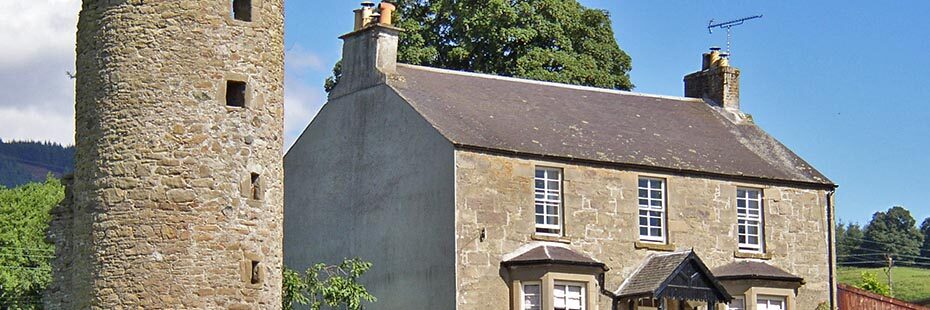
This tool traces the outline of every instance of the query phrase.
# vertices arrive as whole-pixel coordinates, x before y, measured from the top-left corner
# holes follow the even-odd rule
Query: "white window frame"
[[[667,215],[667,180],[659,178],[641,177],[638,180],[638,216],[637,214],[639,240],[647,242],[662,243],[667,243],[666,219]],[[659,235],[657,236],[653,234],[654,229],[658,229]],[[654,219],[658,219],[658,226],[652,224]],[[652,185],[657,181],[660,186],[657,188]],[[659,197],[655,197],[655,192],[659,192]],[[644,227],[647,234],[643,234]],[[643,186],[644,180],[646,184]]]
[[[534,177],[534,212],[535,234],[561,236],[563,231],[564,217],[562,216],[563,210],[562,190],[563,186],[563,178],[564,174],[561,168],[536,167]],[[542,181],[542,188],[538,185]],[[550,185],[557,184],[554,188]],[[542,171],[542,177],[539,176]]]
[[[764,204],[763,191],[760,189],[737,187],[737,235],[739,251],[760,253],[764,252],[765,235],[764,228]],[[751,237],[756,237],[757,243],[750,242]],[[755,228],[756,234],[750,233],[751,228]],[[752,198],[752,193],[756,193],[755,198]],[[757,208],[751,207],[754,202]]]
[[[727,306],[727,310],[745,310],[747,309],[746,304],[746,298],[743,296],[733,296],[733,300]],[[741,302],[742,307],[734,307],[736,306],[731,304],[737,301]]]
[[[520,302],[520,310],[541,310],[542,308],[543,296],[542,292],[543,288],[541,282],[522,282],[520,286],[521,287]],[[526,303],[526,296],[527,298],[526,287],[529,286],[534,286],[538,287],[538,292],[536,296],[537,303],[534,307]]]
[[[586,283],[567,282],[557,281],[554,282],[552,295],[553,307],[556,310],[587,310],[586,299]],[[564,291],[565,296],[560,296],[564,299],[564,303],[567,305],[570,296],[568,296],[569,287],[576,287],[580,289],[579,304],[580,308],[561,308],[555,307],[557,301],[560,297],[556,293],[559,287],[564,287],[563,293]]]
[[[773,302],[779,302],[781,306],[780,310],[787,310],[788,308],[787,306],[788,298],[783,296],[761,295],[756,296],[756,308],[760,310],[767,310],[771,307]],[[759,305],[765,302],[765,308],[759,308]]]

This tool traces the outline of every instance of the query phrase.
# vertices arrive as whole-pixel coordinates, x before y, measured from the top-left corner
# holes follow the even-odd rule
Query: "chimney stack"
[[[740,70],[729,65],[729,55],[725,53],[720,53],[720,48],[716,47],[712,47],[708,53],[703,54],[702,70],[688,75],[684,77],[685,87],[685,96],[688,97],[708,100],[713,104],[731,111],[740,111],[739,80]]]
[[[355,28],[352,32],[339,37],[344,41],[342,63],[342,75],[335,89],[329,94],[333,98],[384,83],[387,77],[396,73],[399,38],[399,34],[404,30],[392,26],[393,16],[396,6],[387,2],[382,2],[376,7],[372,1],[363,1],[359,9],[354,10],[355,16]]]

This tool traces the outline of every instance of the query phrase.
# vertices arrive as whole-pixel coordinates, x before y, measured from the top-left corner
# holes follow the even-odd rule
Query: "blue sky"
[[[618,42],[633,59],[632,78],[638,92],[682,96],[682,76],[700,67],[700,54],[712,45],[726,46],[725,31],[708,34],[706,27],[711,18],[721,21],[760,14],[765,17],[734,28],[733,64],[742,70],[742,106],[760,125],[838,183],[838,215],[845,221],[867,222],[875,211],[899,204],[908,207],[919,221],[930,216],[930,202],[924,200],[930,181],[930,96],[930,21],[925,15],[930,12],[929,1],[649,1],[581,0],[586,6],[608,10],[611,14]],[[287,43],[289,49],[312,53],[323,66],[316,70],[309,68],[300,72],[289,72],[289,86],[298,83],[319,88],[331,65],[340,58],[341,44],[337,37],[352,27],[351,11],[356,5],[355,1],[291,1],[287,3]]]
[[[765,129],[839,184],[837,211],[841,220],[866,223],[874,212],[899,204],[911,209],[918,222],[930,216],[930,204],[923,198],[930,184],[930,132],[930,30],[930,1],[817,1],[783,0],[779,1],[580,0],[585,5],[610,11],[619,45],[633,57],[632,79],[638,92],[682,96],[682,77],[700,67],[700,54],[712,45],[724,46],[727,38],[722,30],[710,36],[705,28],[709,19],[720,21],[764,13],[765,17],[734,29],[733,64],[742,70],[742,107]],[[63,72],[73,70],[75,23],[81,0],[0,1],[0,64],[0,138],[49,140],[67,144],[73,143],[73,83]],[[286,127],[289,146],[326,100],[321,86],[332,65],[341,57],[341,42],[336,38],[352,29],[352,11],[359,1],[287,0],[287,29]]]

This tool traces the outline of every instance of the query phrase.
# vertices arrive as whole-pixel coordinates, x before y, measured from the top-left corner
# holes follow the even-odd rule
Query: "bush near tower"
[[[41,300],[43,292],[51,280],[51,270],[50,261],[54,253],[54,247],[44,239],[50,220],[50,210],[64,198],[64,187],[59,180],[49,177],[44,183],[32,183],[11,189],[0,188],[0,309],[42,309]]]

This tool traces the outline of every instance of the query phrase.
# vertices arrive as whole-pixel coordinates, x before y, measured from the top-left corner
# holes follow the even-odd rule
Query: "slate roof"
[[[648,256],[642,264],[624,281],[616,292],[617,298],[631,298],[647,296],[652,297],[658,297],[662,293],[668,297],[678,294],[683,295],[689,295],[693,298],[703,294],[712,293],[720,300],[728,302],[732,298],[726,290],[693,251],[675,252],[677,253],[653,254]],[[707,280],[707,285],[712,291],[691,292],[678,290],[669,286],[677,277],[684,276],[689,279],[695,272],[703,275]],[[681,289],[680,285],[677,289]]]
[[[779,268],[762,262],[748,261],[740,261],[719,267],[713,270],[713,274],[720,280],[733,280],[752,279],[780,281],[803,282],[803,278],[783,270]]]
[[[657,290],[661,285],[684,261],[692,252],[678,252],[679,253],[653,255],[647,258],[645,262],[632,274],[626,279],[617,292],[617,296],[630,296],[646,294],[651,294]]]
[[[735,124],[701,99],[658,96],[468,73],[400,64],[397,78],[389,84],[445,137],[457,146],[509,153],[543,156],[674,172],[687,172],[799,183],[818,187],[833,187],[833,183],[790,150],[750,122]]]
[[[591,258],[583,254],[574,251],[568,248],[548,245],[541,245],[530,249],[523,253],[502,262],[504,266],[532,265],[549,264],[558,264],[584,266],[598,267],[607,270],[606,265]]]

